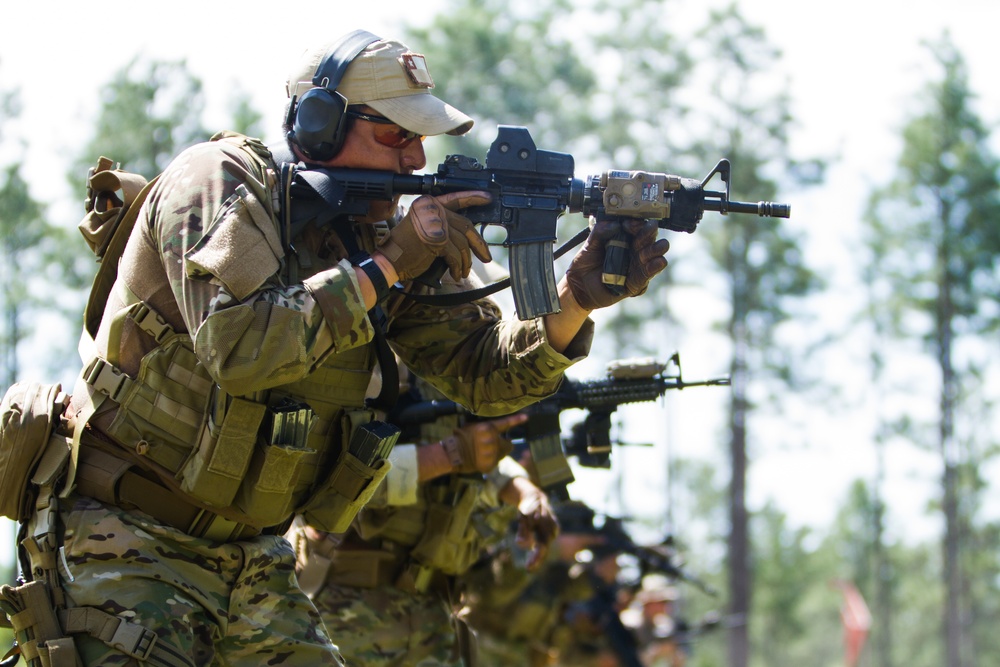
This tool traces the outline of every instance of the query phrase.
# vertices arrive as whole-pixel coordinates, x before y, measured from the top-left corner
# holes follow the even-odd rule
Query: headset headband
[[[340,83],[350,63],[368,46],[382,38],[364,30],[356,30],[342,38],[332,50],[328,52],[319,66],[312,80],[314,86],[321,87],[333,92]]]

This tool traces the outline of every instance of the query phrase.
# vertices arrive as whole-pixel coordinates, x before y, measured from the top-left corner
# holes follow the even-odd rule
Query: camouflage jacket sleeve
[[[145,206],[145,224],[159,253],[183,321],[193,340],[196,353],[219,385],[233,394],[243,394],[285,384],[305,376],[332,353],[370,342],[372,334],[354,271],[346,264],[334,265],[297,284],[283,285],[277,273],[284,253],[271,213],[273,209],[268,175],[243,150],[225,142],[207,142],[183,151],[165,171]]]
[[[512,413],[549,395],[558,388],[565,370],[588,354],[593,336],[593,323],[589,318],[563,355],[549,345],[541,318],[524,321],[513,318],[503,319],[495,302],[485,299],[449,308],[419,304],[402,298],[389,326],[389,337],[394,350],[409,368],[448,397],[480,416],[497,416]],[[466,290],[476,286],[467,280],[458,285],[445,283],[445,289]]]

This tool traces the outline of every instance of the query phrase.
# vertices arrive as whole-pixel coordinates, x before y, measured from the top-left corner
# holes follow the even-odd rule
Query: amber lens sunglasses
[[[385,117],[348,110],[346,114],[351,117],[368,121],[376,124],[374,137],[377,142],[388,147],[400,149],[408,147],[414,140],[424,141],[425,136],[407,130]]]

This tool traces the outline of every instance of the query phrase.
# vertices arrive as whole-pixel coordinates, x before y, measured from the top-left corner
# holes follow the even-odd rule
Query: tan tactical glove
[[[380,243],[380,250],[393,266],[401,281],[410,280],[424,273],[438,256],[443,258],[453,279],[457,281],[468,276],[471,269],[471,257],[473,253],[483,262],[492,261],[489,247],[468,219],[454,211],[470,207],[483,205],[492,200],[488,192],[480,191],[466,191],[446,194],[436,197],[425,195],[414,200],[408,212]]]
[[[513,450],[513,444],[501,434],[527,420],[527,414],[516,414],[492,420],[467,424],[456,429],[451,436],[441,442],[451,461],[454,471],[458,473],[488,472],[495,468],[499,461]]]
[[[534,570],[545,561],[550,545],[559,532],[559,524],[549,502],[547,495],[540,489],[531,484],[530,489],[526,491],[522,490],[522,495],[518,505],[519,518],[516,539],[517,544],[526,549],[530,549],[531,553],[526,564],[526,569],[530,571]]]
[[[664,256],[669,248],[669,242],[665,239],[657,239],[657,222],[650,220],[629,220],[624,223],[606,221],[598,222],[592,229],[583,248],[577,253],[566,272],[566,277],[572,293],[579,305],[586,310],[592,310],[612,305],[625,298],[644,294],[650,280],[668,265]],[[602,281],[603,267],[607,243],[623,228],[630,236],[629,253],[630,261],[626,274],[623,294],[615,294]]]

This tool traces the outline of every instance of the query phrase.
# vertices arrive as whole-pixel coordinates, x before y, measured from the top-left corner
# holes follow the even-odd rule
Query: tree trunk
[[[885,547],[885,505],[883,499],[883,490],[885,470],[884,452],[885,444],[879,441],[878,446],[877,473],[875,487],[873,547],[875,602],[875,611],[873,622],[875,629],[874,664],[878,667],[892,667],[892,624],[893,614],[891,588],[891,565]]]
[[[962,667],[961,574],[959,560],[960,526],[959,520],[957,467],[958,457],[954,433],[954,412],[958,389],[952,358],[954,309],[952,301],[951,250],[948,205],[942,201],[940,215],[942,234],[937,256],[939,281],[936,308],[936,339],[941,380],[939,442],[943,465],[943,493],[942,508],[945,526],[943,549],[944,570],[943,575],[946,600],[944,626],[946,645],[946,667]]]
[[[747,470],[745,418],[746,406],[745,397],[736,395],[735,390],[739,383],[737,378],[745,378],[745,370],[741,373],[734,372],[732,377],[733,387],[731,449],[732,476],[730,486],[730,518],[731,526],[728,546],[729,566],[730,613],[735,621],[729,632],[729,667],[747,667],[749,660],[749,638],[748,627],[751,584],[749,562],[748,512],[746,506],[746,476]]]
[[[747,439],[746,418],[748,407],[747,391],[748,375],[746,315],[748,310],[745,246],[738,236],[730,245],[730,274],[732,278],[732,302],[733,310],[730,331],[733,348],[731,375],[732,394],[730,415],[731,421],[730,455],[731,459],[730,506],[730,532],[728,544],[730,612],[734,622],[729,632],[728,646],[730,667],[747,667],[749,660],[749,617],[751,589],[749,523],[746,501],[747,457],[746,443]]]

